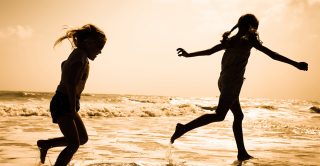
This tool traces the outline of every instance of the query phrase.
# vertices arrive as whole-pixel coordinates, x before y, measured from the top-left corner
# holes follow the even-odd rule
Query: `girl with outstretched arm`
[[[199,117],[186,124],[177,123],[174,133],[171,138],[171,143],[189,131],[202,126],[215,122],[223,121],[228,111],[231,110],[234,116],[233,131],[237,146],[238,152],[237,158],[242,161],[252,158],[245,149],[243,137],[242,125],[242,121],[244,117],[239,100],[239,96],[244,79],[244,75],[251,49],[254,48],[264,53],[271,58],[278,61],[289,64],[297,68],[297,69],[307,71],[308,69],[308,64],[304,62],[296,62],[277,53],[262,45],[262,43],[259,39],[257,31],[259,23],[256,17],[251,14],[245,14],[239,18],[238,23],[229,31],[224,33],[221,43],[209,49],[201,51],[190,53],[181,48],[177,48],[178,56],[188,57],[192,57],[210,55],[222,50],[225,51],[222,59],[220,76],[218,81],[218,85],[220,92],[219,102],[215,113],[211,114],[206,114]],[[233,36],[229,38],[229,34],[238,27],[238,32]]]

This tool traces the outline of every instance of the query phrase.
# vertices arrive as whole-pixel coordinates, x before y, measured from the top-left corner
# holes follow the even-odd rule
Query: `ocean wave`
[[[84,117],[105,117],[109,118],[118,117],[151,117],[174,116],[184,116],[197,114],[210,113],[214,113],[217,107],[216,105],[202,105],[190,103],[178,103],[174,104],[166,102],[154,103],[156,102],[140,102],[129,100],[125,102],[126,99],[122,99],[120,103],[117,99],[117,102],[116,102],[105,99],[106,100],[94,101],[85,101],[81,102],[81,106],[79,114]],[[42,101],[36,101],[14,102],[0,102],[0,116],[50,116],[49,105],[50,100],[46,100]],[[261,104],[262,105],[247,105],[243,106],[244,110],[253,110],[257,109],[272,110],[278,110],[276,106],[265,105]],[[320,108],[315,106],[308,108],[313,112],[320,113]],[[290,107],[285,109],[291,112],[292,111]]]
[[[160,96],[129,96],[125,98],[128,98],[126,99],[133,102],[144,103],[149,103],[154,104],[159,103],[157,104],[162,103],[166,103],[170,102],[171,98],[170,97]]]
[[[320,113],[320,108],[315,106],[311,106],[313,107],[310,107],[310,110],[315,113]]]
[[[217,108],[219,98],[178,97],[162,96],[125,95],[107,94],[86,94],[81,96],[81,104],[80,115],[86,117],[106,117],[110,118],[115,117],[151,117],[174,116],[182,116],[207,113],[213,113]],[[49,105],[53,93],[23,92],[0,92],[0,116],[50,116]],[[241,102],[242,108],[245,112],[248,110],[266,110],[270,116],[275,114],[300,116],[300,114],[306,114],[307,118],[311,112],[320,113],[320,109],[318,103],[299,100],[279,100],[257,99],[242,99]]]
[[[174,116],[182,116],[186,115],[204,113],[201,109],[196,106],[191,104],[189,105],[181,105],[159,104],[152,104],[148,103],[136,104],[128,104],[130,103],[122,104],[94,104],[96,105],[89,104],[84,103],[79,113],[84,117],[91,117],[95,116],[100,117],[106,117],[110,118],[115,117],[151,117]]]
[[[261,108],[269,110],[274,110],[277,108],[275,106],[267,105],[262,105],[260,106],[255,107],[257,108]]]
[[[111,103],[83,102],[80,109],[79,114],[84,117],[106,117],[110,118],[117,117],[150,117],[173,116],[181,116],[193,114],[198,114],[204,112],[200,108],[194,105],[190,104],[181,104],[177,105],[165,104],[159,104],[143,103],[139,104],[133,103],[116,103],[118,104]],[[36,104],[34,102],[30,102],[22,104],[4,103],[0,103],[0,116],[50,116],[49,105],[49,101]]]
[[[47,107],[39,106],[33,106],[22,104],[17,105],[15,104],[0,104],[0,116],[49,116],[49,111]]]
[[[14,91],[0,91],[0,101],[17,101],[34,100],[39,100],[50,99],[53,95],[53,93],[49,92],[32,92]]]

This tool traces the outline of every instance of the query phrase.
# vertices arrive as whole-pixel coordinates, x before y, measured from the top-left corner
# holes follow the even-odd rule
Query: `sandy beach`
[[[178,98],[154,96],[84,96],[80,113],[86,126],[89,136],[88,143],[80,147],[69,165],[76,166],[138,166],[167,166],[171,165],[202,166],[206,165],[213,166],[238,165],[255,166],[315,166],[320,164],[320,114],[316,112],[320,103],[296,100],[241,99],[245,116],[243,123],[245,144],[248,152],[256,158],[243,162],[236,161],[237,152],[232,130],[233,115],[229,111],[225,121],[211,124],[191,131],[176,141],[173,145],[169,145],[169,140],[175,128],[176,123],[186,123],[205,113],[213,113],[213,111],[206,110],[198,105],[214,108],[218,100],[214,98]],[[39,154],[36,144],[37,139],[46,139],[61,136],[58,126],[52,123],[48,111],[48,106],[51,94],[23,94],[23,97],[4,97],[0,98],[0,155],[0,166],[32,166],[39,165]],[[53,165],[62,147],[50,149],[44,165]]]
[[[168,143],[176,122],[182,122],[193,118],[191,117],[152,117],[150,118],[92,118],[84,120],[86,124],[89,135],[89,142],[85,145],[81,147],[74,157],[70,165],[78,166],[91,165],[200,165],[285,165],[318,165],[320,152],[319,137],[305,137],[297,135],[287,136],[276,130],[265,130],[262,126],[252,129],[244,128],[246,145],[249,152],[257,158],[241,163],[236,160],[236,146],[233,137],[230,118],[227,121],[211,125],[192,131],[180,139],[172,146]],[[57,126],[52,124],[49,118],[36,117],[12,118],[1,119],[1,137],[0,141],[1,149],[0,154],[1,158],[0,163],[5,166],[32,165],[36,165],[39,161],[37,148],[35,144],[36,140],[59,136],[61,136]],[[46,163],[45,165],[52,165],[62,148],[54,148],[49,151]],[[248,121],[244,126],[251,125]]]

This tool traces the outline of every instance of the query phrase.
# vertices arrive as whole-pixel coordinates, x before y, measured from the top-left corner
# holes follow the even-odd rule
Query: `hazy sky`
[[[0,49],[1,53],[0,68],[0,90],[55,91],[60,78],[60,63],[67,58],[71,50],[70,44],[66,41],[54,49],[53,44],[57,38],[64,34],[63,25],[78,27],[88,23],[94,24],[104,30],[108,38],[105,48],[95,61],[90,63],[91,69],[85,92],[95,93],[165,95],[182,96],[219,96],[217,81],[219,76],[222,51],[207,57],[184,58],[176,56],[176,48],[181,47],[191,52],[209,48],[219,43],[222,34],[233,27],[241,15],[248,13],[254,13],[260,21],[259,32],[264,45],[275,51],[296,61],[305,61],[309,63],[309,72],[303,72],[289,65],[275,61],[253,48],[245,76],[246,78],[240,97],[259,97],[263,98],[320,100],[320,69],[319,65],[320,61],[320,0],[171,0],[53,0],[12,0],[0,2]]]

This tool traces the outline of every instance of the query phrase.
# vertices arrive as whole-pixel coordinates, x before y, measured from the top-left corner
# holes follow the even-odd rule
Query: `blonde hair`
[[[98,45],[102,48],[107,40],[106,36],[103,31],[98,28],[94,25],[90,24],[87,24],[83,26],[82,27],[68,30],[65,35],[57,39],[55,43],[54,42],[54,47],[63,41],[63,40],[68,39],[73,47],[81,48],[84,40],[90,38],[94,38],[97,42]]]

